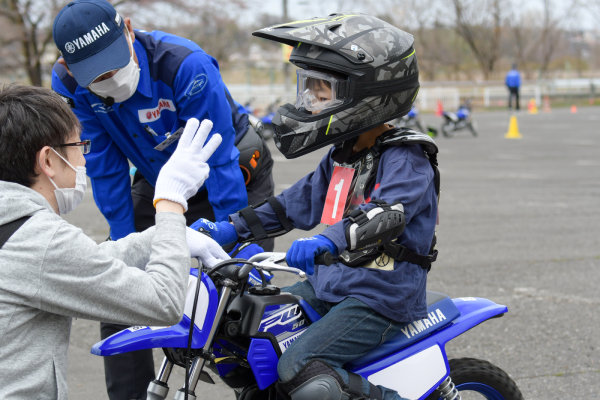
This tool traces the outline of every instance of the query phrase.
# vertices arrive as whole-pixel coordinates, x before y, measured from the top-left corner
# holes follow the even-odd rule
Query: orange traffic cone
[[[550,101],[549,96],[544,96],[543,103],[543,111],[547,113],[552,111],[551,110]]]
[[[531,98],[528,104],[528,110],[530,114],[537,114],[538,112],[538,111],[535,99]]]
[[[572,114],[573,113],[577,113],[577,109],[576,105],[572,105],[570,110]]]
[[[518,139],[522,138],[522,137],[519,131],[518,126],[517,119],[515,115],[512,115],[510,119],[508,131],[505,135],[505,138],[510,139]]]
[[[436,116],[442,116],[443,114],[443,108],[442,104],[440,100],[438,100],[437,103]]]

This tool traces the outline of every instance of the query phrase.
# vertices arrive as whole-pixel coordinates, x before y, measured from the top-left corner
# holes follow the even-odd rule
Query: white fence
[[[451,82],[443,84],[427,83],[422,83],[417,100],[417,107],[423,111],[436,111],[439,103],[444,109],[455,110],[463,99],[470,98],[475,105],[487,108],[492,107],[505,107],[508,99],[508,92],[505,86],[500,82],[476,83]],[[537,106],[541,106],[544,97],[595,97],[600,87],[600,79],[558,79],[549,81],[525,82],[520,91],[522,108],[533,98]],[[266,109],[272,103],[282,104],[295,101],[295,84],[291,84],[286,88],[284,84],[262,85],[253,85],[237,84],[239,85],[227,85],[233,97],[242,104],[249,103],[258,111]]]

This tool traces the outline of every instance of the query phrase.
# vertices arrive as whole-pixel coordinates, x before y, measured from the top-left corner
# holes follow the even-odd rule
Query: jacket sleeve
[[[92,184],[94,199],[101,212],[106,219],[110,227],[112,239],[118,239],[130,233],[135,231],[130,179],[129,174],[129,165],[127,159],[112,140],[110,136],[105,130],[96,117],[89,103],[86,99],[76,95],[66,88],[56,71],[56,65],[52,75],[52,88],[72,105],[72,110],[78,118],[82,126],[81,138],[91,140],[91,151],[85,156],[87,174],[90,178]]]
[[[320,223],[332,169],[329,152],[323,158],[315,170],[302,178],[289,188],[276,197],[284,209],[287,217],[294,227],[304,230],[310,230]],[[281,226],[275,212],[267,202],[254,210],[266,231],[279,230]],[[250,230],[244,219],[240,217],[239,213],[229,215],[240,238],[245,239],[250,238]]]
[[[182,63],[174,80],[174,89],[180,122],[182,126],[189,118],[194,117],[200,120],[209,119],[213,122],[213,132],[219,132],[223,139],[219,147],[208,161],[211,171],[205,185],[208,192],[208,199],[214,211],[216,221],[226,220],[228,215],[247,206],[247,195],[243,176],[239,167],[239,152],[235,146],[235,133],[233,125],[231,110],[225,94],[225,86],[220,75],[217,63],[213,58],[201,51],[192,52]]]
[[[143,231],[132,233],[121,239],[101,242],[98,246],[101,251],[108,255],[124,262],[126,264],[144,270],[150,259],[151,247],[151,242],[155,232],[155,225]]]
[[[179,322],[183,312],[184,299],[190,265],[190,256],[185,237],[185,217],[172,213],[159,213],[156,217],[156,229],[133,235],[123,239],[131,251],[149,251],[148,261],[144,271],[127,264],[124,260],[110,256],[111,251],[123,255],[120,241],[115,245],[98,245],[79,229],[65,222],[61,222],[46,250],[41,267],[40,286],[38,297],[40,309],[57,314],[123,324],[154,325],[170,325]],[[139,265],[146,255],[141,255],[137,260],[120,257]]]

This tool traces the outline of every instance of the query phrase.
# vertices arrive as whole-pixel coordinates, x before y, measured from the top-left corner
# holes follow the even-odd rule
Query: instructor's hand
[[[209,168],[207,161],[222,141],[220,134],[214,134],[208,142],[204,144],[213,126],[211,120],[204,120],[201,125],[196,118],[191,118],[187,122],[176,149],[169,159],[161,169],[155,186],[154,205],[161,200],[169,200],[179,204],[187,211],[187,200],[195,194],[209,176]]]
[[[197,258],[206,267],[211,268],[219,262],[230,259],[230,256],[221,248],[219,244],[208,236],[197,231],[187,226],[186,231],[186,237],[191,256]]]

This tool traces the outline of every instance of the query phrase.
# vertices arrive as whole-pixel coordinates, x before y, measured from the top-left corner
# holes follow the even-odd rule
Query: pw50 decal
[[[264,315],[258,330],[264,332],[269,332],[275,336],[283,353],[307,328],[306,319],[298,304],[286,304],[288,305],[266,307]]]

